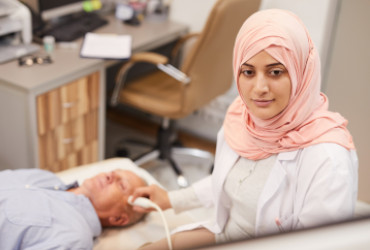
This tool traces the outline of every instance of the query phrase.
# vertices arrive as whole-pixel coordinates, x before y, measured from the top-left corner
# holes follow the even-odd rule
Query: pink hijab
[[[234,48],[233,66],[234,74],[240,95],[239,80],[240,66],[263,49],[287,68],[291,81],[291,96],[287,107],[281,113],[270,119],[266,120],[259,119],[251,114],[240,96],[236,98],[229,108],[224,121],[225,138],[230,147],[240,155],[253,160],[262,159],[276,153],[295,150],[315,144],[327,142],[336,143],[348,149],[354,149],[354,145],[350,134],[346,128],[347,122],[340,114],[328,111],[328,99],[320,90],[321,80],[319,55],[302,21],[295,15],[289,11],[274,9],[258,11],[248,18],[242,26],[237,36]]]

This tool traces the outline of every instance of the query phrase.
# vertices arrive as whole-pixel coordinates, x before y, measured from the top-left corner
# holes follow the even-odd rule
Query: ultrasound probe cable
[[[129,204],[133,206],[139,206],[143,208],[152,208],[156,209],[159,213],[163,222],[166,234],[169,250],[173,250],[172,245],[171,238],[168,226],[168,224],[166,220],[162,210],[158,205],[147,198],[143,197],[138,197],[133,201],[132,202],[133,197],[131,196],[129,196],[128,201]]]

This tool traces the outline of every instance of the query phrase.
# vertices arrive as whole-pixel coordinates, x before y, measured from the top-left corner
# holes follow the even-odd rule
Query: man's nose
[[[108,183],[110,183],[114,182],[114,181],[116,178],[116,176],[114,172],[110,172],[108,175]]]

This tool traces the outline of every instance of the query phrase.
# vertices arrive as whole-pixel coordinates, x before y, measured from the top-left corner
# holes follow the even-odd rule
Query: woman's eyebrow
[[[282,65],[283,67],[283,64],[279,62],[275,62],[277,63],[272,63],[265,66],[266,67],[271,67],[278,66]],[[256,67],[247,63],[243,63],[242,66],[254,67],[252,68]]]
[[[279,66],[283,66],[283,64],[279,62],[275,63],[274,63],[266,65],[266,67],[270,67]]]
[[[247,63],[243,63],[242,66],[254,67],[254,66]]]

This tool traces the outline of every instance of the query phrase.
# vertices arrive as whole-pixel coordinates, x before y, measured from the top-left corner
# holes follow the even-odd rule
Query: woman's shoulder
[[[335,165],[348,164],[357,164],[358,160],[356,150],[349,150],[342,146],[338,144],[334,143],[318,143],[320,144],[315,144],[302,149],[300,155],[300,159],[310,159],[310,162],[325,162],[330,163]]]
[[[352,154],[350,153],[356,150],[349,150],[342,146],[338,144],[334,143],[319,143],[317,144],[311,145],[302,149],[302,151],[306,154],[324,155],[331,156],[343,155],[347,155]]]

